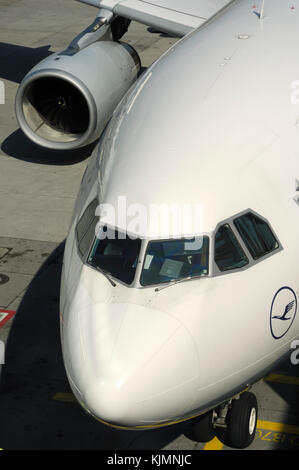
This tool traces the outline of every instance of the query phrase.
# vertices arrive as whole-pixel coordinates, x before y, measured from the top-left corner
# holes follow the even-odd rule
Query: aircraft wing
[[[204,23],[235,0],[134,0],[78,0],[81,2],[103,9],[111,11],[115,15],[124,17],[150,26],[160,31],[166,32],[178,36],[183,36]]]

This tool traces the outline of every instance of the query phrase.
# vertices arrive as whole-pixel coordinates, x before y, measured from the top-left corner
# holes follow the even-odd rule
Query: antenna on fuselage
[[[264,18],[265,2],[267,0],[262,0],[261,3],[261,7],[260,12],[259,12],[255,10],[256,6],[256,5],[253,6],[254,10],[253,11],[259,19],[259,20],[263,20]]]
[[[266,0],[262,0],[261,11],[259,17],[259,18],[261,21],[264,17],[265,1]]]

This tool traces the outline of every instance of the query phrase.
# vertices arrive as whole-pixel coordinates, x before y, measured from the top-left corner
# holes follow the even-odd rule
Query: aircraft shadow
[[[280,367],[273,371],[273,374],[280,375],[284,378],[289,377],[293,379],[295,383],[288,383],[280,382],[278,377],[278,381],[268,381],[267,386],[281,399],[282,403],[284,420],[283,423],[289,425],[295,426],[299,428],[299,365],[293,365],[290,358],[288,360],[280,365]],[[281,442],[280,448],[290,445],[290,449],[295,450],[299,450],[299,436],[293,435],[290,432]],[[290,349],[290,357],[292,351]]]
[[[101,424],[87,414],[76,401],[67,402],[54,399],[57,393],[70,393],[70,389],[66,376],[62,358],[59,327],[59,297],[62,260],[64,245],[62,242],[49,257],[33,279],[23,298],[15,316],[6,345],[5,364],[2,369],[0,393],[0,446],[7,450],[63,450],[138,450],[161,449],[181,434],[184,428],[180,425],[153,431],[138,432],[130,431],[118,431]]]
[[[147,30],[150,33],[155,34],[159,34],[160,37],[167,38],[178,38],[178,36],[170,34],[171,33],[166,33],[158,30],[152,27],[148,27]]]
[[[15,82],[20,83],[24,77],[31,69],[33,67],[42,60],[51,55],[54,52],[49,51],[50,45],[34,48],[0,42],[0,78]]]
[[[63,166],[76,164],[90,157],[91,154],[98,141],[95,142],[85,147],[70,151],[49,150],[36,145],[28,139],[21,129],[17,129],[2,142],[0,149],[6,154],[16,159],[28,162],[47,165]]]

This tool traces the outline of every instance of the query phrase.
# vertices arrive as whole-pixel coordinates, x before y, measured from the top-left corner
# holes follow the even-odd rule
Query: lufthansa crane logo
[[[270,327],[272,335],[275,339],[279,339],[283,337],[287,332],[290,328],[295,318],[297,309],[297,298],[295,292],[289,287],[281,287],[276,293],[273,299],[271,307],[270,320]]]

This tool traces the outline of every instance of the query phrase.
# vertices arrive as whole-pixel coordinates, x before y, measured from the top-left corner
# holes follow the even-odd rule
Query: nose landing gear
[[[244,392],[223,405],[193,420],[191,423],[192,428],[190,438],[199,442],[205,442],[209,441],[216,436],[225,444],[233,448],[243,449],[249,446],[254,440],[257,422],[258,407],[256,398],[254,394],[250,392]]]
[[[240,449],[248,447],[252,442],[254,440],[256,428],[258,407],[256,398],[254,394],[249,392],[245,392],[237,399],[233,399],[230,411],[229,409],[228,418],[227,433],[228,445]]]

